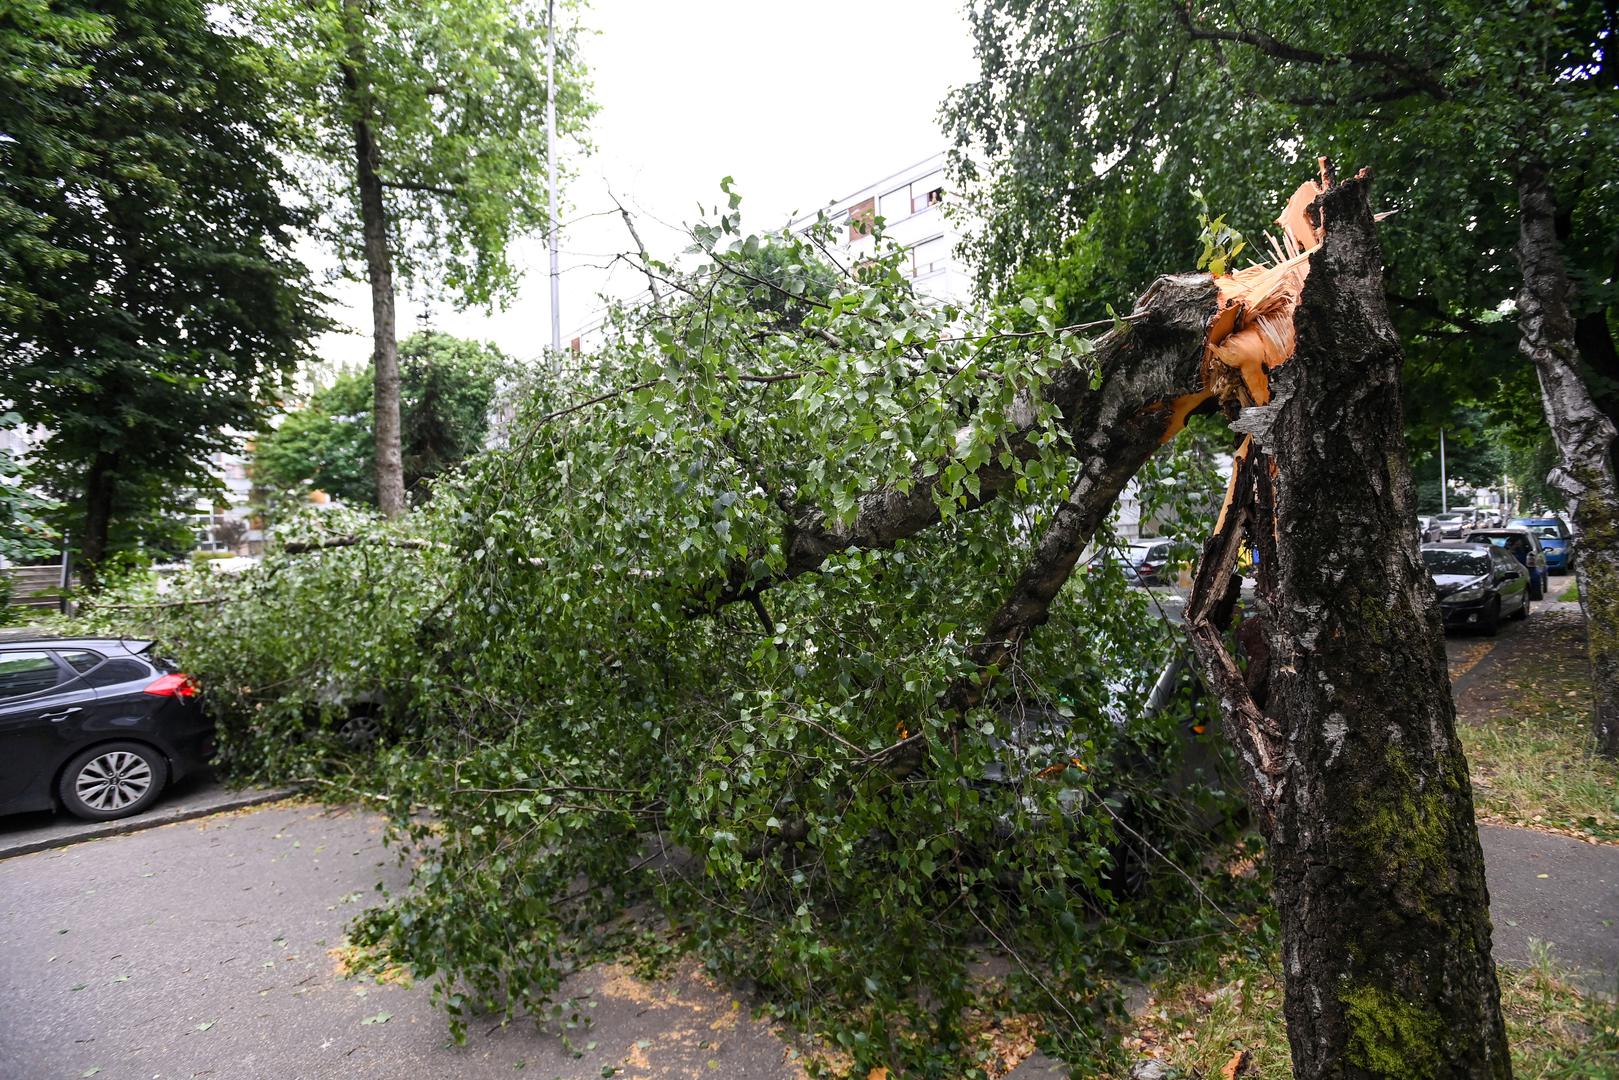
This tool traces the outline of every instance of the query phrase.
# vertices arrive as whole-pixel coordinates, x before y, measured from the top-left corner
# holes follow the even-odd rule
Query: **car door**
[[[76,747],[79,737],[78,717],[94,704],[95,692],[84,685],[73,670],[57,660],[50,649],[36,647],[0,650],[0,812],[48,807],[51,803],[50,784],[56,769]]]
[[[1513,556],[1502,548],[1491,546],[1491,555],[1495,587],[1501,599],[1501,614],[1516,612],[1528,602],[1530,571]]]

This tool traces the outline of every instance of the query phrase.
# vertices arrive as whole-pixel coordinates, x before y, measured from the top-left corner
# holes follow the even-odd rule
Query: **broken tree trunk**
[[[1401,349],[1385,308],[1381,255],[1363,176],[1335,186],[1325,165],[1322,185],[1303,188],[1282,222],[1308,254],[1287,327],[1276,326],[1264,361],[1221,392],[1224,405],[1242,409],[1232,428],[1247,435],[1217,531],[1207,546],[1187,615],[1200,674],[1220,700],[1227,730],[1243,758],[1252,802],[1269,838],[1282,936],[1287,1025],[1298,1078],[1490,1078],[1511,1076],[1494,966],[1486,889],[1466,763],[1458,740],[1436,601],[1417,550],[1415,500],[1404,441],[1400,387]],[[1232,586],[1231,570],[1245,534],[1258,555],[1257,612],[1270,653],[1268,685],[1253,694],[1229,653],[1214,614]],[[1211,369],[1219,376],[1219,346],[1211,345]]]
[[[1594,400],[1578,363],[1575,322],[1570,307],[1571,289],[1555,227],[1555,203],[1544,166],[1530,164],[1519,173],[1520,234],[1516,253],[1524,279],[1519,299],[1520,352],[1536,366],[1546,417],[1559,451],[1560,462],[1548,481],[1567,496],[1575,532],[1575,564],[1581,604],[1586,614],[1589,656],[1594,694],[1593,727],[1597,749],[1606,756],[1619,756],[1619,492],[1612,455],[1616,434],[1614,424]]]

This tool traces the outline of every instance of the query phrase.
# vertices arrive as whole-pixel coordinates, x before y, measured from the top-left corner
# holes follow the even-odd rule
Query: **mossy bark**
[[[1572,291],[1555,225],[1556,206],[1545,168],[1532,163],[1519,172],[1520,232],[1516,255],[1524,278],[1518,302],[1520,317],[1520,352],[1536,366],[1547,420],[1559,450],[1560,462],[1548,480],[1568,497],[1576,537],[1574,550],[1581,603],[1587,619],[1588,648],[1593,684],[1593,733],[1598,750],[1609,757],[1619,756],[1619,492],[1613,459],[1616,430],[1612,421],[1595,400],[1581,370],[1570,300]]]
[[[1282,933],[1288,1029],[1295,1073],[1300,1079],[1385,1077],[1412,1080],[1509,1077],[1510,1067],[1492,955],[1488,899],[1466,763],[1459,743],[1436,602],[1417,548],[1415,495],[1405,448],[1400,390],[1401,350],[1384,302],[1381,255],[1363,178],[1329,188],[1315,203],[1325,227],[1295,318],[1297,350],[1270,375],[1271,407],[1245,410],[1238,426],[1253,438],[1223,530],[1209,546],[1207,581],[1220,582],[1236,536],[1244,528],[1259,552],[1256,605],[1270,654],[1268,686],[1254,695],[1229,661],[1205,595],[1194,594],[1189,617],[1201,668],[1220,697],[1230,731],[1248,765],[1250,797],[1268,833]]]

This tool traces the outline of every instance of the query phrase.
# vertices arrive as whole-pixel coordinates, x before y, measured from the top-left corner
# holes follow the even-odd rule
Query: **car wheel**
[[[149,746],[132,742],[115,742],[93,747],[74,757],[63,771],[57,785],[59,797],[64,808],[76,817],[94,821],[114,820],[140,813],[157,800],[168,781],[169,767],[164,755]]]
[[[384,734],[380,717],[371,708],[354,711],[338,728],[336,733],[339,739],[348,750],[358,753],[368,752],[382,742]]]
[[[1494,637],[1498,632],[1500,626],[1501,612],[1500,600],[1497,598],[1492,601],[1479,625],[1481,631],[1485,636]]]
[[[1531,600],[1526,596],[1522,604],[1517,611],[1514,612],[1511,618],[1519,621],[1527,619],[1531,610]]]

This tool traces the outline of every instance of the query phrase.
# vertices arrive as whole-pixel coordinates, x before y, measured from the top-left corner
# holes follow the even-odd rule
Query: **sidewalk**
[[[107,822],[82,821],[65,813],[43,812],[0,817],[0,860],[37,851],[66,846],[100,838],[145,830],[176,822],[274,801],[296,794],[297,787],[229,789],[208,769],[189,776],[173,785],[151,810],[130,818]]]

